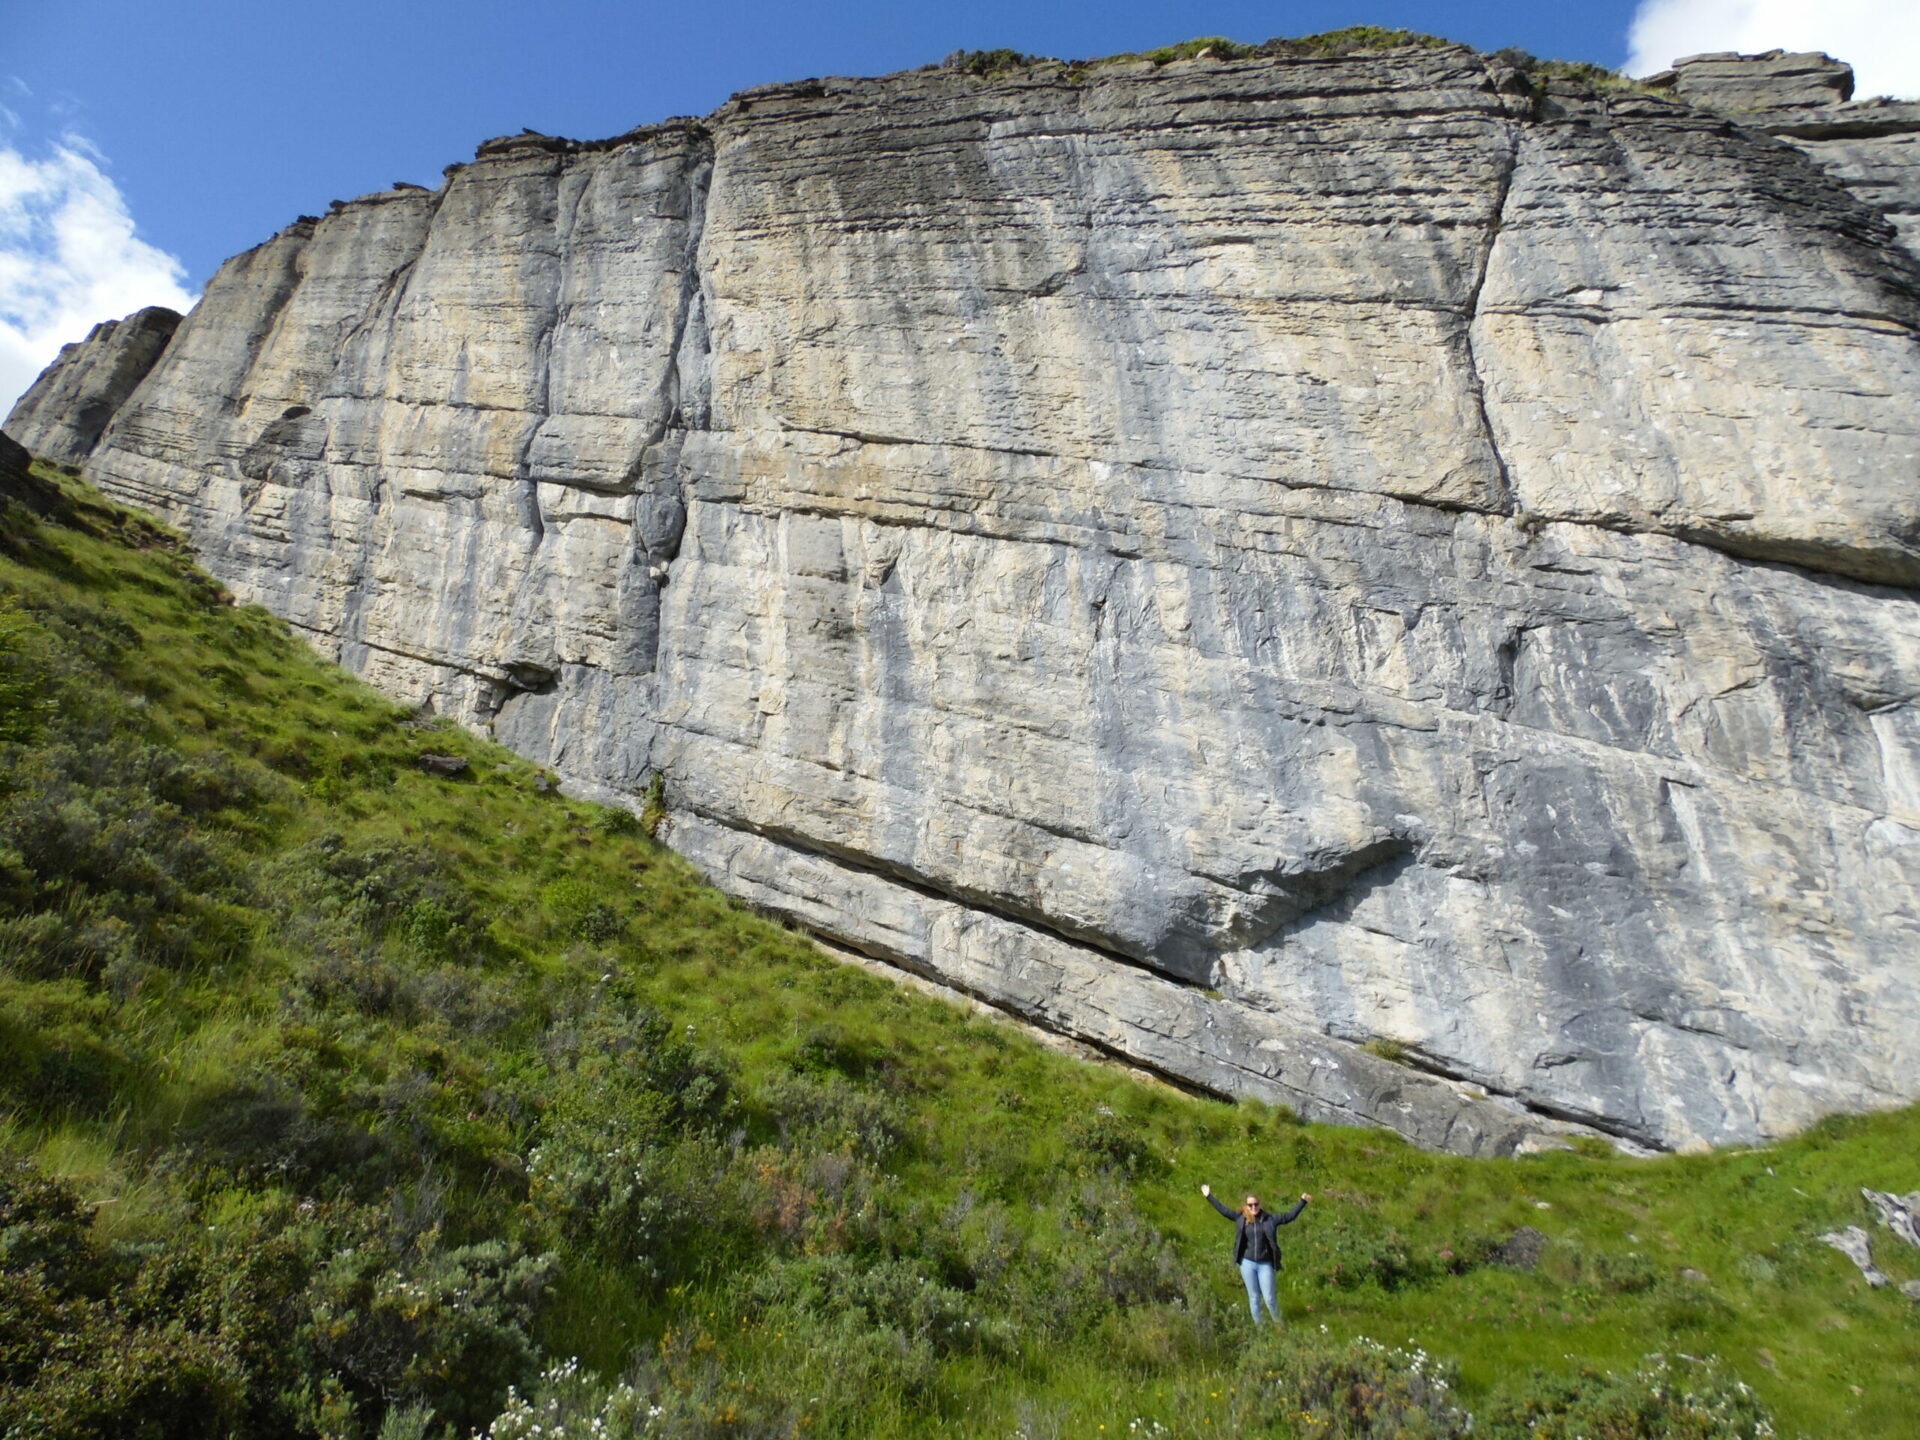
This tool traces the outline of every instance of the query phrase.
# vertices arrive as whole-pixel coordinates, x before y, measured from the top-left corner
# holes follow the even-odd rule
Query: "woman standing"
[[[1310,1197],[1304,1192],[1295,1206],[1281,1216],[1263,1212],[1257,1196],[1247,1195],[1240,1211],[1231,1210],[1212,1196],[1210,1185],[1202,1184],[1201,1193],[1223,1217],[1237,1222],[1233,1258],[1240,1270],[1246,1289],[1254,1323],[1260,1323],[1262,1300],[1274,1324],[1282,1323],[1274,1299],[1274,1276],[1281,1259],[1277,1238],[1277,1226],[1292,1223],[1308,1204]]]

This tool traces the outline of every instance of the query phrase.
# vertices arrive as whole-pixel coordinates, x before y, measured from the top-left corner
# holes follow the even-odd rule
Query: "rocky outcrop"
[[[1680,99],[1708,108],[1729,111],[1760,111],[1774,108],[1840,104],[1852,98],[1855,80],[1851,66],[1819,52],[1789,53],[1778,49],[1754,55],[1718,51],[1682,58],[1650,83],[1671,88]]]
[[[10,508],[17,505],[35,514],[46,515],[58,507],[58,495],[51,485],[31,473],[32,454],[5,432],[0,432],[0,517]]]
[[[151,369],[170,340],[182,317],[165,307],[147,307],[121,320],[110,320],[97,325],[84,341],[68,344],[15,405],[6,422],[6,430],[33,453],[59,464],[81,464],[93,451],[109,421]]]
[[[1879,98],[1846,105],[1853,92],[1852,67],[1823,54],[1787,54],[1776,50],[1760,55],[1717,54],[1689,57],[1646,83],[1668,90],[1690,103],[1724,111],[1743,124],[1763,130],[1799,148],[1859,198],[1888,217],[1908,250],[1920,257],[1920,104]]]
[[[384,688],[490,731],[595,795],[631,799],[664,776],[668,839],[728,889],[817,932],[1199,1086],[1391,1126],[1426,1145],[1504,1154],[1570,1124],[1658,1147],[1753,1139],[1920,1094],[1920,405],[1920,272],[1885,217],[1786,144],[1669,98],[1550,83],[1458,49],[822,80],[745,92],[713,115],[584,145],[530,134],[490,142],[436,192],[386,191],[297,224],[227,265],[93,452],[93,479],[185,527],[213,571]]]

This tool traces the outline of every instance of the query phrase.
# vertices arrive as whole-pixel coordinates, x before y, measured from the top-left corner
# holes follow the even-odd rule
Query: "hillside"
[[[196,570],[173,534],[46,470],[63,497],[55,520],[0,511],[0,1434],[39,1437],[610,1435],[1459,1435],[1471,1410],[1475,1435],[1755,1435],[1762,1405],[1781,1435],[1912,1434],[1920,1309],[1892,1289],[1871,1292],[1819,1233],[1870,1219],[1857,1187],[1914,1189],[1920,1110],[1833,1121],[1771,1147],[1641,1161],[1597,1143],[1525,1159],[1469,1160],[1421,1152],[1384,1132],[1305,1125],[1284,1109],[1203,1099],[1041,1046],[1008,1024],[876,979],[712,891],[633,816],[566,797],[527,761],[378,697]],[[1315,1198],[1286,1239],[1284,1342],[1249,1345],[1225,1227],[1200,1201],[1199,1184]],[[1920,1257],[1876,1228],[1877,1259],[1896,1281],[1920,1276]]]

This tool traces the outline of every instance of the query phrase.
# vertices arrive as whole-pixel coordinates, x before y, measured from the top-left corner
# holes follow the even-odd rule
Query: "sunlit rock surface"
[[[8,432],[32,453],[60,464],[80,464],[94,451],[108,423],[161,356],[183,317],[173,310],[156,306],[95,326],[85,340],[69,344],[17,402],[7,422]]]
[[[598,796],[632,798],[664,776],[668,839],[729,890],[842,944],[911,968],[1194,1085],[1390,1126],[1429,1146],[1506,1153],[1567,1121],[1658,1147],[1754,1139],[1920,1093],[1920,272],[1885,213],[1781,140],[1655,95],[1538,83],[1468,50],[819,81],[747,91],[714,114],[584,146],[530,134],[491,142],[439,190],[369,195],[230,261],[91,456],[95,481],[185,527],[214,571],[383,688],[484,728]]]

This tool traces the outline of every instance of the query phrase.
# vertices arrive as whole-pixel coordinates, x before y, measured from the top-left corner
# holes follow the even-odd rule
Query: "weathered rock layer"
[[[109,320],[95,326],[85,340],[68,344],[17,403],[8,421],[13,437],[33,453],[60,464],[80,464],[94,451],[109,421],[155,365],[183,318],[165,307],[149,307],[121,320]]]
[[[1659,96],[1546,86],[1464,49],[1371,56],[815,81],[746,92],[712,115],[585,146],[531,135],[490,142],[437,192],[389,191],[302,221],[227,265],[91,455],[93,479],[187,528],[211,568],[381,686],[478,725],[600,795],[632,797],[664,776],[670,841],[731,890],[842,944],[914,969],[1194,1084],[1391,1126],[1427,1145],[1505,1152],[1557,1119],[1658,1146],[1755,1139],[1920,1091],[1920,270],[1885,215],[1786,143]]]

